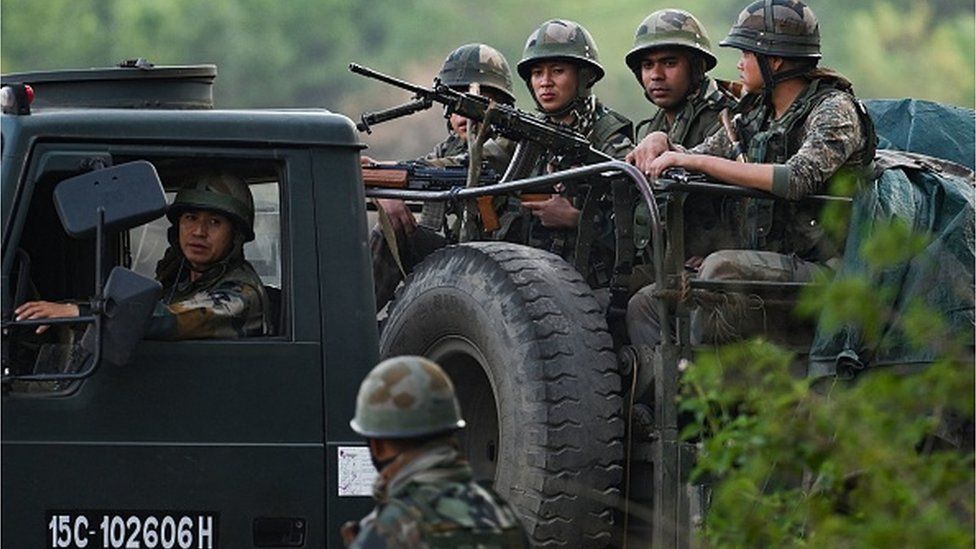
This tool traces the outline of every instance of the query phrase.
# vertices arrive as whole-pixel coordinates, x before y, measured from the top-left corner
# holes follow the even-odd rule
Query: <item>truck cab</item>
[[[349,429],[358,383],[377,361],[377,338],[359,154],[362,148],[350,119],[324,110],[216,110],[209,99],[215,67],[154,67],[134,64],[111,69],[6,75],[2,79],[34,104],[13,103],[2,115],[2,290],[3,310],[2,483],[4,539],[11,547],[319,547],[339,544],[338,525],[368,513],[372,466],[363,441]],[[128,360],[118,365],[105,357],[89,369],[78,328],[58,323],[42,334],[17,322],[13,310],[26,300],[91,302],[113,267],[124,267],[149,278],[169,243],[166,217],[145,224],[106,231],[100,250],[95,238],[74,238],[63,228],[55,195],[59,184],[69,178],[133,162],[149,162],[168,198],[201,171],[223,169],[241,176],[249,184],[256,203],[256,239],[244,249],[270,296],[271,335],[246,338],[135,342]],[[90,370],[81,379],[70,374]]]

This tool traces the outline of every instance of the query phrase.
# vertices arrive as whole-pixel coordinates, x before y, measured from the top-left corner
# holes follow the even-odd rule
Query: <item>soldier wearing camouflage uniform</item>
[[[239,176],[224,172],[205,176],[179,191],[167,212],[167,217],[174,224],[169,233],[171,246],[156,266],[156,277],[163,285],[163,299],[157,306],[147,327],[146,338],[156,339],[227,338],[269,335],[268,299],[261,280],[242,252],[244,243],[254,239],[254,202],[248,186]],[[196,234],[201,230],[186,226],[202,213],[218,214],[232,224],[233,235],[226,252],[213,254],[212,260],[197,261],[193,259]],[[207,222],[206,218],[197,221]]]
[[[703,26],[694,16],[686,11],[672,8],[656,11],[643,20],[635,34],[634,45],[625,58],[626,63],[641,85],[646,98],[658,108],[654,116],[638,124],[638,137],[642,138],[651,132],[660,131],[667,133],[672,142],[689,148],[698,144],[721,128],[719,113],[724,109],[733,109],[736,103],[736,97],[729,83],[716,81],[706,74],[717,65],[717,60],[711,51],[709,38]]]
[[[604,76],[605,70],[599,62],[596,43],[586,29],[575,22],[557,19],[545,22],[529,36],[517,70],[531,93],[538,108],[547,120],[566,125],[586,137],[594,148],[616,159],[623,159],[633,146],[633,126],[631,121],[601,103],[592,92],[592,87]],[[621,186],[612,192],[597,185],[579,185],[580,189],[554,189],[558,192],[546,201],[522,204],[536,219],[537,223],[522,222],[528,233],[515,239],[555,252],[572,262],[593,287],[607,287],[614,269],[615,250],[613,217],[630,221],[635,197],[632,189]],[[538,172],[566,169],[557,158],[545,158],[540,165]]]
[[[732,84],[711,79],[706,73],[716,66],[717,60],[711,51],[709,38],[702,24],[688,11],[673,8],[656,11],[643,20],[635,34],[634,45],[624,60],[640,84],[646,98],[658,108],[654,116],[637,124],[638,139],[654,132],[665,132],[672,143],[691,148],[722,128],[720,112],[733,110],[737,103],[737,96]],[[696,267],[703,257],[718,249],[735,247],[737,231],[734,227],[737,201],[707,196],[687,196],[684,203],[685,249],[691,266]],[[635,223],[635,242],[642,251],[650,241],[650,232],[647,223]],[[635,220],[648,220],[647,204],[640,202],[635,213]],[[648,278],[642,285],[651,282],[650,269],[640,271]],[[645,262],[649,261],[651,253],[644,253]]]
[[[180,190],[166,214],[173,225],[168,232],[170,246],[156,266],[156,279],[163,284],[163,299],[158,303],[147,325],[145,337],[149,339],[165,339],[233,338],[266,335],[270,332],[267,318],[268,300],[261,280],[252,267],[244,258],[243,245],[254,238],[254,207],[252,195],[244,180],[233,174],[222,172],[204,176]],[[42,318],[79,316],[86,305],[38,301],[26,303],[19,308],[17,314],[24,318]]]
[[[378,203],[389,220],[393,235],[385,236],[381,223],[371,230],[370,243],[373,260],[374,287],[377,312],[386,305],[406,273],[433,251],[446,245],[447,241],[437,230],[443,222],[444,204],[425,203],[420,226],[402,200],[380,199]],[[440,82],[458,91],[467,92],[476,84],[481,94],[501,103],[512,104],[516,101],[513,93],[510,68],[504,56],[494,48],[483,44],[466,44],[449,53],[437,77]],[[435,146],[431,153],[414,161],[433,167],[462,167],[468,165],[468,121],[459,115],[452,115],[448,122],[449,137]],[[504,173],[515,145],[507,139],[487,139],[483,146],[482,159],[498,173]],[[395,239],[399,253],[395,257],[387,241]],[[364,156],[364,163],[373,163],[372,159]]]
[[[388,359],[375,367],[359,387],[355,415],[350,424],[354,431],[368,438],[372,458],[379,473],[374,485],[374,495],[377,505],[373,512],[357,523],[345,523],[341,532],[347,546],[357,548],[403,547],[408,548],[431,547],[528,547],[527,536],[510,507],[489,488],[474,482],[470,467],[459,451],[453,433],[465,425],[450,379],[437,364],[425,358],[405,356]]]
[[[809,7],[796,0],[757,0],[742,11],[722,46],[738,48],[743,53],[737,66],[748,97],[743,100],[745,114],[737,129],[748,163],[734,161],[738,153],[727,133],[720,130],[690,151],[670,142],[666,134],[654,133],[645,138],[629,159],[653,178],[671,166],[704,173],[720,181],[766,191],[791,202],[758,201],[754,214],[756,250],[723,250],[705,257],[699,275],[702,279],[721,280],[811,281],[819,273],[829,273],[839,260],[840,244],[832,241],[819,224],[817,206],[795,202],[807,195],[828,192],[833,177],[863,178],[869,175],[876,141],[872,123],[853,92],[850,82],[836,72],[819,68],[820,40],[817,19]],[[628,328],[633,342],[652,345],[658,343],[659,332],[650,291],[643,290],[631,299],[628,309]],[[763,326],[763,320],[744,313],[741,319],[717,319],[723,312],[709,312],[707,318],[721,320],[728,326]],[[693,319],[693,340],[719,338],[711,327]],[[740,336],[736,333],[722,335],[723,340]]]

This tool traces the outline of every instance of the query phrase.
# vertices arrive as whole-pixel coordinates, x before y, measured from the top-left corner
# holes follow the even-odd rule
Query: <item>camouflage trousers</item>
[[[445,246],[447,242],[443,236],[428,228],[420,225],[410,234],[400,230],[396,234],[399,256],[402,266],[402,271],[388,245],[380,226],[376,224],[371,231],[369,244],[371,250],[375,300],[377,313],[392,299],[396,289],[405,276],[418,264],[432,252]]]
[[[791,256],[771,252],[748,250],[722,250],[708,255],[701,264],[697,277],[702,280],[749,280],[773,282],[808,282],[813,280],[819,272],[827,271],[826,267]],[[731,300],[726,304],[703,307],[696,307],[691,313],[690,337],[692,344],[718,343],[740,339],[749,335],[767,333],[780,322],[770,320],[765,306],[757,307],[746,302],[740,303]],[[638,291],[628,302],[626,322],[629,337],[633,345],[656,346],[661,340],[661,323],[654,305],[655,284],[651,284]]]

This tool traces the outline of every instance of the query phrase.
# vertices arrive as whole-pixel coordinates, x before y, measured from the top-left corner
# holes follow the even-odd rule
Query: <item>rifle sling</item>
[[[407,274],[404,268],[400,255],[400,251],[396,237],[396,233],[386,212],[380,205],[377,199],[370,198],[376,208],[378,215],[378,221],[385,241],[397,266],[404,278],[406,278]]]

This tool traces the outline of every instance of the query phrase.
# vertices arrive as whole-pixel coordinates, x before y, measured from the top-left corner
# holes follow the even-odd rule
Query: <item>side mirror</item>
[[[4,375],[2,380],[43,381],[62,381],[83,379],[93,375],[103,359],[118,365],[126,363],[135,345],[143,336],[147,322],[161,291],[161,284],[121,267],[114,268],[107,279],[107,285],[103,285],[102,268],[106,232],[124,230],[158,218],[166,211],[167,203],[162,185],[154,166],[146,161],[136,161],[90,172],[63,181],[55,188],[54,199],[57,212],[67,233],[76,238],[95,237],[95,294],[92,302],[94,310],[92,316],[2,322],[2,328],[41,324],[88,324],[81,345],[93,355],[83,363],[88,365],[80,372],[71,371],[28,375]]]
[[[127,363],[134,347],[142,338],[145,332],[147,322],[161,294],[162,288],[161,283],[122,267],[115,267],[111,272],[105,285],[102,306],[103,315],[101,323],[102,336],[100,354],[98,347],[98,323],[88,326],[82,340],[82,346],[89,352],[117,366],[121,366]]]
[[[99,211],[103,212],[104,224],[102,229],[107,231],[127,229],[152,221],[165,213],[167,205],[164,191],[155,167],[149,162],[141,160],[93,171],[64,180],[56,188],[54,194],[55,206],[66,232],[74,238],[87,238],[95,234],[99,221]]]

